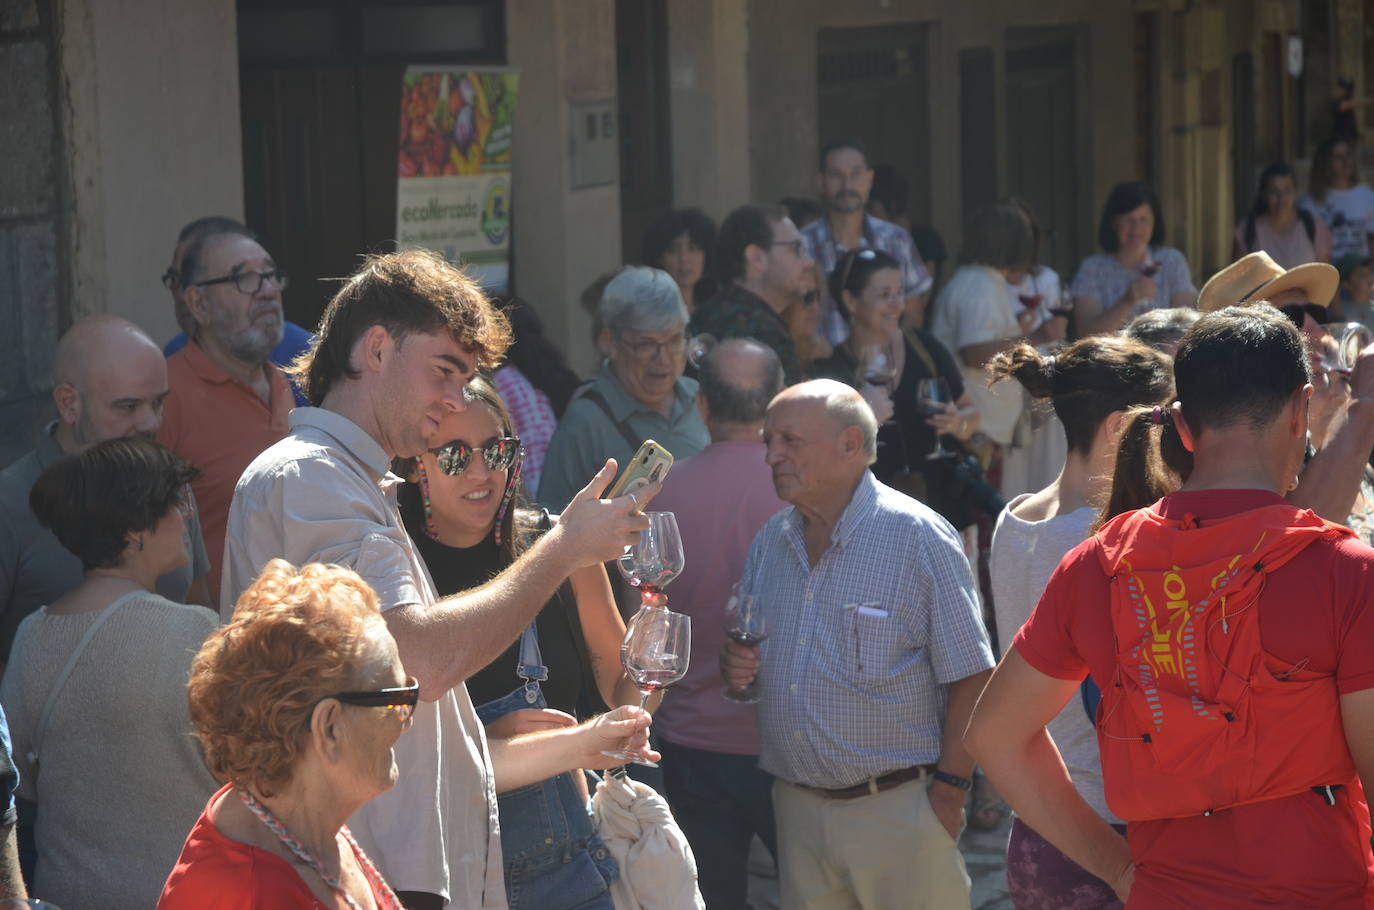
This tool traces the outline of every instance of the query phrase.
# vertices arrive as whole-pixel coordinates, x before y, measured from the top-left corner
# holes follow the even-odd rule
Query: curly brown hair
[[[278,558],[268,563],[259,577],[240,597],[231,623],[210,635],[193,661],[187,693],[193,727],[204,748],[208,767],[218,778],[238,784],[261,796],[272,796],[289,781],[306,742],[314,708],[322,699],[355,687],[373,646],[367,632],[383,621],[375,592],[353,571],[337,565],[310,564],[298,569]]]
[[[358,377],[349,362],[354,346],[367,330],[380,324],[398,342],[410,334],[433,334],[446,329],[461,347],[474,351],[479,369],[494,370],[501,362],[512,338],[509,321],[488,299],[474,279],[436,254],[423,250],[407,250],[367,257],[360,269],[347,279],[322,314],[315,343],[290,366],[287,372],[297,379],[311,404],[319,406],[337,379]]]

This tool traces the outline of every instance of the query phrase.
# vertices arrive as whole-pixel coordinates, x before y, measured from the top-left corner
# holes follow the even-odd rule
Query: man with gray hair
[[[655,439],[678,459],[698,453],[708,444],[708,434],[695,405],[697,382],[685,377],[688,314],[676,282],[665,271],[647,267],[628,267],[616,275],[605,288],[596,314],[601,327],[596,341],[606,360],[598,374],[575,394],[552,437],[546,454],[537,499],[543,505],[557,512],[585,485],[585,480],[611,457],[627,467],[644,439]]]
[[[768,405],[763,438],[776,492],[793,507],[772,517],[752,542],[740,588],[763,605],[768,637],[761,647],[727,642],[721,656],[722,675],[733,688],[760,681],[759,725],[762,769],[773,774],[782,903],[788,909],[858,907],[866,909],[968,907],[970,881],[957,847],[973,762],[962,743],[963,731],[993,662],[975,587],[958,535],[944,519],[924,505],[876,481],[867,468],[876,456],[877,419],[857,392],[839,382],[819,380],[790,387]]]
[[[770,788],[773,778],[758,767],[759,741],[755,706],[722,699],[717,657],[726,639],[726,607],[733,585],[741,576],[749,546],[766,521],[786,506],[773,490],[761,437],[767,403],[782,389],[783,371],[775,351],[751,339],[728,339],[715,346],[700,362],[697,406],[710,433],[711,444],[699,454],[678,462],[666,480],[653,508],[675,513],[688,561],[672,588],[672,608],[692,616],[692,648],[688,671],[654,717],[664,769],[665,794],[694,852],[702,895],[709,908],[747,907],[747,867],[751,840],[756,833],[771,852],[777,853]]]

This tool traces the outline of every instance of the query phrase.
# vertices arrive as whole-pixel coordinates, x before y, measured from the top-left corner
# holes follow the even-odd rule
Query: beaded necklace
[[[293,838],[279,819],[250,793],[244,789],[236,788],[243,803],[295,856],[315,871],[324,882],[341,896],[352,910],[361,910],[361,906],[346,890],[340,881],[325,870],[321,861],[308,851],[300,842]],[[348,828],[345,824],[340,828],[340,832],[363,868],[370,884],[380,885],[387,907],[401,907],[398,898],[354,839]]]

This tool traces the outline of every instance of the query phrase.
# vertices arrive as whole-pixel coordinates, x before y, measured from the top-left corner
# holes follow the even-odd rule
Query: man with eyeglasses
[[[261,243],[257,234],[238,221],[224,216],[205,216],[189,223],[181,229],[172,257],[171,263],[161,277],[162,283],[171,293],[176,321],[182,331],[171,338],[163,348],[164,355],[169,358],[184,347],[196,330],[196,322],[186,303],[186,286],[182,280],[183,260],[187,249],[193,244],[215,234],[240,234]],[[310,331],[288,320],[284,320],[282,339],[268,357],[271,362],[285,369],[308,349],[314,338]],[[308,404],[303,394],[293,386],[298,406]]]
[[[782,361],[786,383],[790,385],[805,379],[792,335],[781,314],[805,292],[806,273],[812,262],[800,233],[780,205],[744,205],[728,214],[718,232],[718,260],[725,286],[701,306],[692,323],[692,334],[707,333],[719,340],[727,338],[751,338],[772,348]]]
[[[678,459],[696,454],[709,444],[709,434],[696,408],[697,381],[683,376],[687,361],[687,311],[678,287],[669,274],[659,269],[639,266],[624,269],[605,286],[596,314],[601,327],[596,340],[605,360],[603,368],[576,393],[559,422],[547,449],[537,496],[539,503],[555,511],[567,504],[608,457],[627,466],[644,439],[654,439]]]
[[[193,487],[202,513],[205,540],[211,563],[210,584],[218,591],[228,510],[239,475],[257,455],[288,433],[287,417],[296,400],[290,383],[282,370],[268,359],[283,337],[284,321],[281,297],[287,278],[255,238],[239,231],[224,231],[193,238],[182,254],[180,278],[187,310],[195,323],[190,342],[166,361],[170,390],[157,440],[197,467],[201,472]]]
[[[879,249],[894,257],[901,266],[903,291],[906,302],[904,323],[924,328],[925,307],[933,282],[909,232],[900,226],[867,214],[866,209],[875,176],[862,145],[852,138],[829,142],[820,153],[817,186],[825,211],[824,217],[808,225],[801,233],[810,255],[821,267],[827,278],[847,251],[863,248]],[[838,303],[823,289],[827,301],[820,329],[828,342],[836,346],[847,338],[848,327],[838,310]]]
[[[1306,263],[1286,270],[1262,250],[1245,256],[1215,274],[1199,292],[1198,309],[1205,313],[1236,304],[1267,304],[1278,309],[1305,335],[1312,364],[1314,390],[1310,417],[1316,449],[1302,469],[1297,487],[1287,492],[1286,498],[1294,504],[1314,511],[1326,519],[1352,525],[1369,525],[1371,505],[1359,506],[1363,485],[1374,494],[1374,478],[1368,478],[1370,453],[1374,450],[1374,346],[1361,352],[1348,376],[1329,368],[1324,356],[1336,344],[1325,328],[1330,302],[1338,291],[1339,273],[1328,263]],[[1367,535],[1368,527],[1356,529]],[[1319,438],[1318,427],[1326,428]]]

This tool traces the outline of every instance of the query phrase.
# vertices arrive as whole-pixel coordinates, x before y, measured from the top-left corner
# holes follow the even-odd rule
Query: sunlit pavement
[[[1005,849],[1010,827],[1009,818],[998,829],[991,831],[966,830],[960,840],[960,846],[972,882],[971,903],[973,910],[1012,910],[1012,904],[1007,893],[1005,870]],[[756,838],[751,855],[749,899],[754,910],[780,910],[776,873],[770,856]]]

